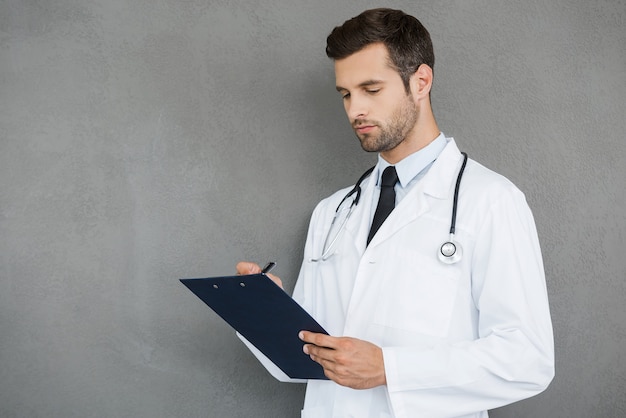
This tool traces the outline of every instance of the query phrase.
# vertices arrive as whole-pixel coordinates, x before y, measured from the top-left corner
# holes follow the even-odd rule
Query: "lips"
[[[376,128],[376,125],[356,125],[358,126],[354,126],[354,130],[358,133],[363,134],[369,133]]]

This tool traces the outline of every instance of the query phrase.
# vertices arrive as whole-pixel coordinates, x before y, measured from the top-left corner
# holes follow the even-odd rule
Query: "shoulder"
[[[330,210],[335,211],[338,207],[344,198],[352,191],[355,186],[353,185],[348,187],[343,188],[335,192],[329,196],[321,200],[317,205],[313,213],[324,212]]]
[[[467,215],[467,219],[474,219],[479,225],[490,219],[503,217],[513,219],[532,218],[531,211],[524,194],[514,183],[504,176],[472,160],[469,160],[460,186],[459,199],[459,213]]]
[[[476,193],[480,195],[485,194],[493,197],[504,194],[523,194],[520,190],[514,183],[504,176],[469,158],[462,180],[461,188],[469,189],[472,193]]]

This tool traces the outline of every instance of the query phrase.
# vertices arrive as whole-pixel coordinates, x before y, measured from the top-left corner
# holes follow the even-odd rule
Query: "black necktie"
[[[367,241],[368,245],[371,240],[385,220],[395,207],[395,192],[394,187],[398,180],[398,177],[394,166],[389,166],[383,171],[380,196]]]

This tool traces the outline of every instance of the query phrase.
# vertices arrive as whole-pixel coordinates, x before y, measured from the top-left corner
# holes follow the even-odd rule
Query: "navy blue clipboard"
[[[302,351],[303,343],[298,337],[298,332],[302,330],[328,334],[302,307],[268,277],[263,274],[189,279],[179,280],[203,301],[216,313],[267,357],[289,377],[295,379],[326,379],[322,367]]]

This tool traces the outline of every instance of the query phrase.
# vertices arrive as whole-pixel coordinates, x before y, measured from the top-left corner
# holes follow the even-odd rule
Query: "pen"
[[[267,273],[273,269],[276,265],[276,263],[274,262],[268,262],[265,267],[264,266],[261,272],[263,274]]]

